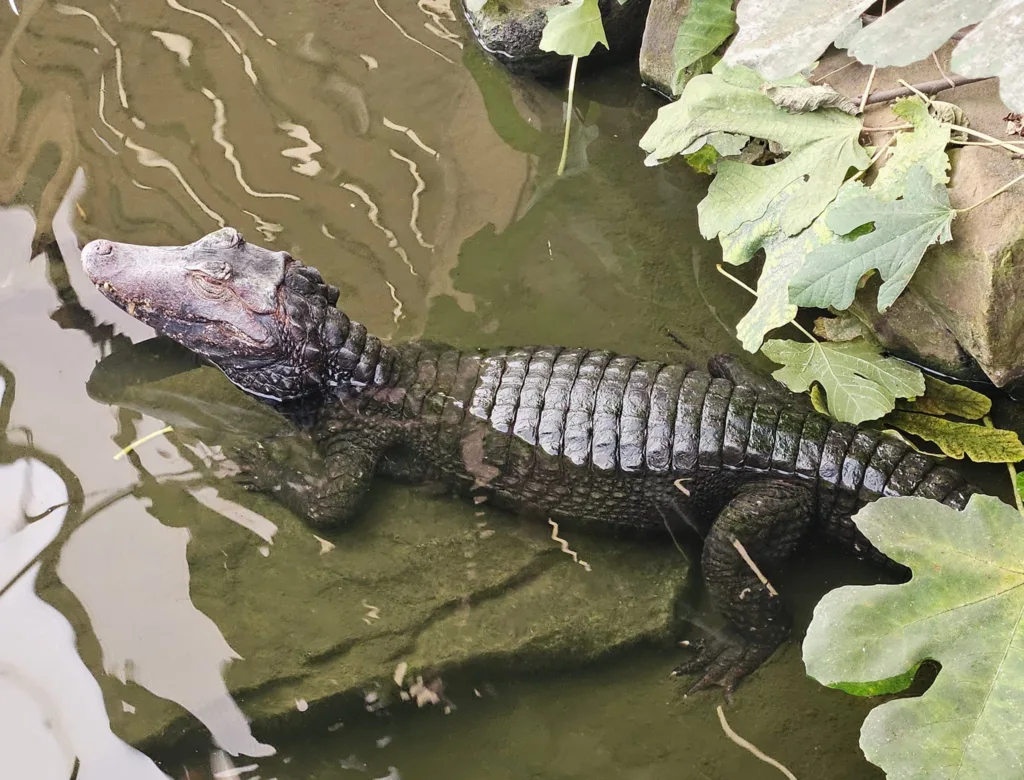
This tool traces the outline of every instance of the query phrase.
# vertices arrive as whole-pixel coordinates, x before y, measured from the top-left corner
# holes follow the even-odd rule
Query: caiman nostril
[[[94,253],[100,255],[108,255],[113,251],[113,246],[111,242],[104,240],[96,240],[92,242],[92,248]]]

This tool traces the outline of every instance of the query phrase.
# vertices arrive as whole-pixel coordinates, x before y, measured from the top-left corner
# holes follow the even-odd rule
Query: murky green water
[[[0,363],[4,367],[0,475],[5,492],[0,561],[0,777],[69,778],[77,754],[80,778],[159,777],[149,760],[125,747],[135,743],[171,777],[318,778],[774,778],[780,775],[727,740],[717,720],[715,693],[687,699],[666,674],[680,659],[665,631],[674,594],[687,588],[678,551],[571,539],[594,570],[585,574],[539,529],[420,491],[382,486],[360,524],[322,541],[269,499],[244,493],[222,477],[218,446],[237,436],[263,436],[278,423],[244,401],[213,371],[195,366],[102,300],[80,270],[79,246],[96,236],[141,243],[184,243],[225,223],[315,265],[340,289],[345,309],[386,339],[437,338],[461,345],[561,342],[694,362],[736,347],[731,328],[747,303],[714,269],[716,247],[699,240],[695,213],[705,182],[680,168],[646,170],[635,143],[659,104],[630,73],[595,76],[582,83],[568,176],[553,176],[561,139],[561,94],[511,79],[473,50],[445,0],[294,0],[139,0],[72,4],[15,0],[0,12],[0,231]],[[743,686],[728,714],[734,728],[805,778],[878,778],[856,749],[858,726],[871,704],[823,689],[805,677],[793,643]],[[818,594],[867,573],[809,559],[784,583],[802,629]],[[444,684],[443,702],[418,708],[387,682],[405,662]],[[167,425],[174,428],[115,460],[120,448]]]

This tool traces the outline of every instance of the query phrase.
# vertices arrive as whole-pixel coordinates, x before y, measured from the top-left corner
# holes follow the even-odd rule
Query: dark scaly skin
[[[586,349],[543,346],[467,351],[431,342],[386,346],[334,307],[338,295],[317,274],[286,255],[250,246],[228,229],[186,247],[155,248],[92,241],[82,252],[88,273],[110,299],[160,331],[213,360],[238,386],[276,406],[309,432],[312,450],[297,471],[266,441],[250,454],[246,472],[254,487],[270,492],[317,527],[337,527],[351,520],[377,474],[412,482],[439,482],[460,495],[523,513],[618,534],[696,533],[703,538],[702,572],[715,604],[732,623],[734,634],[705,647],[679,673],[704,672],[692,689],[718,684],[731,692],[740,679],[761,664],[790,633],[785,609],[739,554],[736,540],[769,579],[813,530],[861,557],[887,562],[856,529],[850,515],[879,496],[922,496],[962,509],[973,491],[958,475],[896,439],[824,417],[769,379],[750,374],[725,356],[716,357],[705,371]]]

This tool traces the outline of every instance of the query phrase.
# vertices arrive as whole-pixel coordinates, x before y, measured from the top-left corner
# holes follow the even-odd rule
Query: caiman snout
[[[96,284],[100,284],[110,279],[113,264],[111,263],[114,247],[113,243],[107,240],[99,239],[88,242],[83,248],[81,257],[84,269],[91,280]]]
[[[111,253],[113,249],[112,243],[105,240],[99,239],[88,243],[85,249],[98,255],[107,255]]]

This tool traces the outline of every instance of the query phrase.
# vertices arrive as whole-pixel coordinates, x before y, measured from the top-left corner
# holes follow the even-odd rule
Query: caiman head
[[[209,359],[243,390],[270,403],[310,400],[347,381],[346,366],[337,364],[351,327],[347,317],[335,307],[339,290],[325,283],[316,269],[305,266],[285,252],[275,252],[247,243],[236,230],[226,227],[185,246],[151,247],[95,239],[83,248],[82,259],[86,273],[108,299],[161,334]]]

